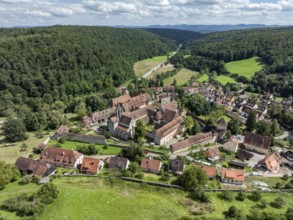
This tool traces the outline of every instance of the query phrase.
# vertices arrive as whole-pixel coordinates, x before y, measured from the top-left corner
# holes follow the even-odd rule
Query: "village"
[[[292,176],[293,170],[293,150],[286,148],[272,145],[272,137],[261,135],[253,132],[245,131],[241,134],[228,135],[228,120],[235,119],[244,125],[251,112],[255,111],[257,121],[269,120],[268,111],[272,105],[278,105],[291,111],[292,97],[278,101],[270,94],[257,96],[247,93],[239,95],[230,92],[225,94],[221,87],[217,87],[209,83],[196,83],[188,87],[183,87],[184,93],[190,96],[201,95],[208,101],[224,108],[226,113],[217,121],[216,129],[206,131],[206,121],[183,108],[178,102],[178,95],[173,86],[151,88],[152,95],[146,93],[131,97],[126,87],[120,89],[121,96],[113,99],[109,108],[99,112],[95,112],[82,118],[81,123],[84,131],[89,131],[88,134],[82,133],[74,133],[70,127],[62,125],[51,138],[37,147],[41,148],[39,158],[33,159],[23,157],[17,158],[16,165],[23,173],[30,174],[41,177],[40,183],[50,182],[50,175],[60,168],[64,169],[63,175],[102,175],[111,170],[120,171],[125,176],[125,171],[134,167],[144,173],[133,171],[133,175],[126,175],[128,177],[171,184],[171,180],[183,173],[186,167],[195,166],[203,170],[211,181],[218,180],[219,184],[212,184],[210,188],[228,187],[241,188],[247,188],[245,180],[248,177],[257,177],[259,181],[254,181],[255,189],[270,190],[262,181],[262,178]],[[68,149],[52,144],[51,140],[61,143],[68,141],[98,145],[121,148],[124,152],[136,145],[142,146],[143,155],[134,154],[134,159],[124,157],[125,154],[107,155],[85,155],[75,149]],[[186,128],[186,120],[189,116],[200,125],[201,131],[194,135],[184,135]],[[138,124],[147,128],[142,141],[140,138],[137,144],[132,141],[137,132]],[[293,140],[293,132],[279,128],[283,133],[274,138]],[[158,178],[147,178],[154,175]]]

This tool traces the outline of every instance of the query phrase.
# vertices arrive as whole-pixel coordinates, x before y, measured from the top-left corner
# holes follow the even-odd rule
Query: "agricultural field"
[[[134,71],[136,76],[141,76],[159,64],[163,62],[167,59],[167,56],[159,56],[151,58],[136,62],[134,65]]]
[[[193,71],[192,71],[184,68],[180,70],[175,76],[164,79],[164,84],[165,86],[170,85],[173,83],[174,79],[178,80],[177,81],[177,85],[179,86],[183,85],[188,82],[189,79],[193,76],[197,76],[198,74],[197,72]]]
[[[263,67],[264,66],[262,63],[260,58],[258,57],[253,57],[253,58],[230,62],[225,64],[225,66],[227,70],[228,71],[233,74],[233,73],[238,74],[238,75],[248,77],[246,78],[250,79],[254,76],[256,72],[260,71]]]
[[[147,77],[147,79],[155,78],[155,76],[160,74],[165,73],[169,71],[171,71],[175,69],[173,65],[171,64],[167,64],[169,65],[166,65],[162,67],[159,68]]]
[[[5,137],[0,135],[0,161],[4,161],[8,163],[15,163],[16,159],[21,156],[27,157],[32,151],[34,147],[36,147],[41,143],[47,138],[51,135],[49,134],[45,134],[43,138],[40,139],[35,136],[35,133],[31,132],[26,134],[30,135],[28,139],[24,141],[18,142],[13,143],[13,145],[8,146],[9,143],[5,142],[4,138]],[[21,150],[20,146],[24,143],[28,146],[27,147],[26,151],[21,151]]]
[[[223,85],[226,85],[228,83],[236,84],[237,82],[232,78],[228,76],[222,75],[216,77],[216,81],[217,81]]]
[[[56,144],[60,144],[61,148],[68,149],[76,150],[78,146],[83,146],[90,145],[85,143],[73,141],[66,141],[62,144],[57,141],[53,140],[50,140],[49,145],[50,146],[55,146]],[[116,155],[120,153],[121,152],[121,148],[116,147],[108,146],[107,147],[103,145],[95,145],[98,151],[98,154],[101,155]]]
[[[203,75],[196,80],[201,83],[204,82],[208,82],[209,78],[207,74],[205,74]]]

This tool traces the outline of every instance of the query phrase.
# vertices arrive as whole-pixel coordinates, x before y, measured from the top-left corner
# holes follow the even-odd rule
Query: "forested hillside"
[[[155,34],[162,37],[169,39],[174,40],[178,43],[183,43],[187,41],[192,40],[198,39],[204,36],[204,34],[192,31],[181,30],[175,29],[168,29],[150,28],[145,28],[144,30]]]
[[[133,70],[133,65],[136,61],[159,55],[163,55],[175,49],[176,45],[170,41],[159,37],[155,35],[142,30],[128,29],[118,29],[106,27],[62,26],[24,29],[0,29],[0,116],[8,116],[15,112],[19,113],[28,112],[35,112],[44,109],[43,103],[51,106],[49,108],[60,109],[64,109],[68,112],[74,111],[76,105],[73,98],[79,96],[99,92],[104,94],[100,97],[94,97],[94,101],[90,99],[86,104],[86,109],[94,111],[98,108],[102,108],[106,104],[103,100],[115,95],[114,86],[117,86],[130,79],[135,77]],[[97,98],[103,103],[97,104]]]
[[[210,34],[202,38],[193,41],[185,46],[186,51],[194,55],[186,59],[183,59],[184,51],[176,57],[175,56],[173,62],[177,64],[181,64],[190,69],[199,71],[204,70],[215,71],[218,73],[224,73],[226,72],[224,64],[226,62],[250,58],[254,56],[260,56],[266,65],[266,67],[252,78],[251,84],[255,87],[250,87],[250,89],[259,92],[269,91],[279,95],[286,96],[293,94],[293,27],[287,28],[278,28],[256,29],[222,32]]]

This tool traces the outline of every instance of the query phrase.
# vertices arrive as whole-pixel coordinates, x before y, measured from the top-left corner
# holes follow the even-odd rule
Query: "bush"
[[[240,209],[236,208],[235,206],[231,206],[227,211],[223,213],[225,215],[226,219],[241,220],[245,220],[245,216]]]
[[[58,142],[62,144],[64,144],[66,140],[66,138],[65,137],[61,137]]]
[[[170,177],[169,173],[164,173],[160,179],[159,180],[163,181],[167,181],[171,178]]]
[[[220,195],[220,197],[221,199],[226,201],[231,202],[233,199],[232,193],[231,193],[228,191],[223,191]]]
[[[236,197],[236,200],[240,201],[244,201],[246,198],[246,196],[244,192],[239,192]]]
[[[282,178],[282,179],[286,181],[287,180],[289,179],[289,175],[288,174],[284,174]]]
[[[282,208],[285,204],[286,206],[286,203],[284,199],[280,197],[277,197],[272,203],[271,201],[271,206],[277,208]]]
[[[98,151],[95,145],[94,144],[90,144],[90,145],[79,146],[77,147],[77,151],[78,151],[83,154],[88,155],[95,155],[99,152]]]
[[[43,185],[36,193],[30,196],[26,194],[22,194],[14,198],[11,198],[4,201],[2,205],[2,208],[12,212],[16,212],[17,215],[22,216],[31,216],[36,214],[40,214],[44,209],[46,204],[50,204],[51,203],[58,197],[58,193],[59,193],[55,185],[51,184],[53,183],[50,183]]]
[[[252,192],[249,198],[251,200],[257,202],[261,200],[262,196],[260,191],[256,191]]]
[[[206,203],[210,202],[210,200],[208,196],[206,194],[203,187],[201,186],[200,186],[196,188],[190,193],[190,198],[192,198],[194,200],[201,202]]]

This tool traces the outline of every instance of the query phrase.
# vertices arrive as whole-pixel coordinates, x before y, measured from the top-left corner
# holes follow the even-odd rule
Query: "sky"
[[[195,0],[0,0],[0,27],[23,26],[44,26],[60,24],[61,25],[91,25],[112,26],[116,25],[137,26],[176,24],[266,24],[293,25],[293,0]]]

